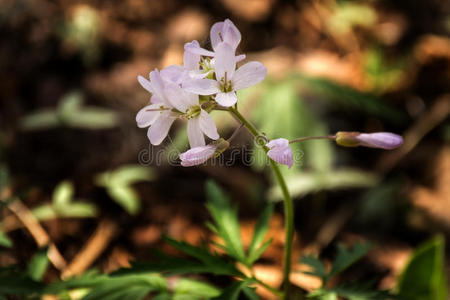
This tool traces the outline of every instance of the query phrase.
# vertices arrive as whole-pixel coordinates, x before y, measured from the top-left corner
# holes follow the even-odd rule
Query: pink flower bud
[[[287,165],[290,169],[291,168],[293,164],[293,155],[292,150],[289,145],[289,141],[288,140],[283,138],[279,138],[279,139],[272,140],[265,145],[270,149],[267,153],[268,156],[273,160],[281,164]]]
[[[385,132],[370,133],[348,132],[338,132],[336,135],[336,144],[347,147],[366,146],[364,147],[379,148],[389,150],[394,149],[402,145],[403,141],[401,136],[393,133]]]
[[[205,162],[212,157],[213,157],[216,151],[216,146],[211,144],[208,145],[196,147],[192,148],[185,152],[181,154],[180,153],[181,164],[182,166],[187,167],[199,165]]]

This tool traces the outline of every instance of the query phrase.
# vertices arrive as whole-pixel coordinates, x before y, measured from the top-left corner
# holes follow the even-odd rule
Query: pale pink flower
[[[283,138],[279,138],[274,140],[269,141],[266,145],[270,150],[266,154],[273,160],[281,164],[287,165],[290,169],[293,165],[293,155],[292,150],[289,145],[289,141]]]
[[[147,133],[148,137],[152,145],[159,145],[164,140],[168,133],[173,122],[177,119],[178,115],[173,111],[173,107],[168,100],[165,94],[166,83],[161,76],[160,72],[156,69],[149,74],[150,81],[141,76],[138,76],[139,83],[148,91],[152,94],[149,105],[146,106],[139,111],[136,116],[136,120],[138,127],[143,128],[150,126]]]
[[[216,146],[211,144],[204,146],[200,146],[192,148],[184,153],[180,154],[181,164],[182,166],[187,167],[199,165],[204,163],[209,159],[214,156],[216,150]]]
[[[224,20],[226,21],[216,23],[211,27],[210,34],[211,45],[214,51],[210,51],[200,47],[197,41],[191,43],[185,44],[185,51],[189,53],[204,56],[211,57],[215,57],[215,52],[221,42],[226,42],[233,50],[234,54],[241,40],[241,34],[235,25],[228,19]],[[240,55],[236,57],[237,62],[245,59],[245,55]],[[211,63],[214,64],[214,61]]]
[[[187,132],[189,141],[191,148],[205,145],[204,134],[216,141],[219,137],[217,129],[213,120],[207,112],[201,108],[198,95],[186,91],[175,84],[168,84],[165,89],[165,93],[169,102],[175,108],[181,113],[180,117],[187,119]]]
[[[183,84],[183,88],[190,92],[202,95],[211,95],[216,94],[215,99],[216,102],[221,105],[227,107],[234,105],[237,101],[236,91],[252,86],[262,81],[266,75],[266,69],[260,62],[250,62],[245,64],[236,70],[236,59],[233,48],[228,43],[222,42],[217,45],[215,51],[215,72],[216,80],[210,79],[202,79],[190,81]]]

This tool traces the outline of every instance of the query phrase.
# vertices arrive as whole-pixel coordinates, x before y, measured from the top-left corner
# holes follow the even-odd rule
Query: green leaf
[[[445,275],[444,238],[441,236],[436,236],[430,241],[417,248],[412,255],[409,262],[399,278],[398,285],[399,296],[409,300],[447,300],[447,284]]]
[[[322,282],[325,283],[327,279],[328,275],[328,273],[325,266],[322,261],[315,257],[310,255],[306,255],[308,256],[302,256],[300,260],[301,263],[308,265],[312,267],[312,271],[304,272],[303,273],[311,275],[316,276],[322,279]]]
[[[73,184],[69,181],[66,180],[57,185],[53,193],[53,197],[52,197],[54,205],[57,206],[62,206],[66,205],[71,201],[74,194],[74,188]]]
[[[98,107],[86,106],[82,106],[83,102],[83,95],[79,92],[75,91],[67,94],[63,97],[58,106],[58,114],[61,121],[64,125],[75,128],[94,129],[108,129],[116,126],[118,122],[118,114],[111,110]]]
[[[231,207],[229,198],[224,194],[217,184],[212,181],[208,181],[206,184],[206,189],[208,201],[207,206],[215,222],[215,227],[219,236],[225,241],[225,247],[227,254],[233,257],[239,261],[245,264],[247,263],[245,256],[240,233],[240,228],[237,213],[237,207]]]
[[[161,276],[157,274],[138,274],[140,275],[111,276],[97,285],[95,285],[92,289],[82,300],[95,300],[99,299],[118,300],[124,299],[128,300],[137,300],[144,299],[150,292],[155,291],[162,292],[167,291],[167,284],[165,279]]]
[[[212,254],[205,248],[198,248],[185,242],[177,241],[173,239],[167,237],[163,237],[165,241],[180,251],[196,259],[202,263],[200,270],[202,270],[213,273],[218,274],[239,275],[241,272],[237,271],[233,264],[226,262],[220,257],[214,254]],[[182,264],[179,266],[181,266],[185,263],[181,262],[177,262]],[[169,268],[168,271],[172,271]]]
[[[96,184],[105,188],[112,199],[124,208],[129,214],[136,214],[140,208],[140,198],[131,185],[138,182],[145,181],[151,181],[154,177],[150,168],[137,165],[125,165],[113,171],[105,172],[96,176],[95,180]]]
[[[247,281],[239,281],[235,282],[224,290],[221,295],[212,299],[216,300],[237,300],[242,289],[247,285]]]
[[[353,188],[370,187],[374,186],[380,179],[373,173],[351,169],[335,169],[324,173],[322,172],[309,172],[307,171],[299,173],[294,173],[286,179],[287,185],[292,197],[299,197],[304,195],[322,190],[333,190]],[[283,199],[281,191],[278,186],[269,189],[269,198],[279,201]]]
[[[174,289],[174,295],[173,300],[190,299],[209,299],[218,296],[221,291],[211,285],[206,283],[190,279],[180,279],[177,283]]]
[[[46,129],[55,128],[60,126],[60,121],[58,115],[56,111],[52,109],[43,109],[29,114],[22,118],[19,125],[21,129],[26,131]]]
[[[333,263],[332,267],[328,276],[330,278],[345,270],[346,269],[366,255],[368,251],[372,248],[372,245],[368,243],[356,243],[351,250],[341,245],[338,245],[338,253]]]
[[[129,214],[133,215],[139,212],[140,204],[139,197],[133,188],[125,186],[115,186],[117,187],[112,187],[106,190],[113,200],[124,208]]]
[[[0,246],[8,248],[11,248],[13,245],[12,241],[10,240],[6,234],[0,231]]]
[[[269,222],[273,213],[274,205],[273,203],[268,205],[261,215],[257,224],[255,228],[249,248],[248,253],[248,264],[251,265],[257,260],[262,253],[263,252],[259,251],[263,246],[266,248],[271,244],[263,243],[269,226]]]
[[[338,109],[342,110],[344,109],[351,112],[358,112],[377,117],[391,122],[397,124],[402,124],[409,118],[405,113],[386,104],[373,94],[360,92],[350,87],[339,84],[327,79],[313,77],[297,73],[292,75],[292,78],[296,85],[307,94],[313,93],[313,95],[326,101],[333,105],[338,106]]]
[[[254,288],[248,287],[243,287],[242,289],[243,293],[247,296],[248,299],[253,300],[258,300],[260,299],[258,295],[256,293]]]
[[[31,278],[36,281],[40,281],[45,273],[49,265],[48,253],[48,249],[47,247],[38,251],[32,258],[28,266],[28,273],[30,277]]]
[[[56,211],[51,204],[44,204],[32,209],[32,212],[33,214],[38,220],[43,221],[57,218],[58,216],[57,212]]]

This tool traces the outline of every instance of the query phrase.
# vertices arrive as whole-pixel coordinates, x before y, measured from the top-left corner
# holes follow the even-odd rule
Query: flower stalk
[[[283,263],[284,261],[283,270],[283,280],[284,300],[288,300],[290,293],[290,276],[291,268],[292,246],[294,234],[294,215],[293,202],[287,187],[286,182],[277,164],[270,158],[270,164],[273,170],[283,194],[284,201],[285,227],[285,245]],[[230,106],[228,109],[230,113],[234,115],[249,131],[256,139],[259,135],[258,130],[236,109]],[[263,146],[264,151],[267,153],[269,149],[265,146]]]

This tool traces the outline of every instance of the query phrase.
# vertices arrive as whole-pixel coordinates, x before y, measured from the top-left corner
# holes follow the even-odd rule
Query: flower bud
[[[216,146],[211,144],[208,145],[196,147],[192,148],[185,152],[181,154],[180,153],[181,164],[182,166],[187,167],[199,165],[205,162],[214,155],[216,150]]]
[[[187,167],[199,165],[205,163],[209,159],[213,157],[216,158],[222,153],[230,146],[229,142],[221,138],[205,146],[194,147],[183,153],[179,156],[182,166]]]
[[[385,132],[369,133],[349,132],[338,132],[336,135],[336,143],[341,146],[348,147],[353,147],[360,146],[390,150],[394,149],[402,145],[403,141],[401,136],[393,133]]]

